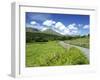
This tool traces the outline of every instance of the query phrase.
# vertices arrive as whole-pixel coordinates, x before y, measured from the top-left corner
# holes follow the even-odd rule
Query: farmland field
[[[47,42],[43,42],[27,43],[26,46],[26,67],[30,67],[43,66],[52,66],[67,65],[74,65],[85,64],[89,64],[89,61],[88,60],[82,52],[78,49],[74,47],[72,47],[69,49],[65,49],[57,43],[59,42],[57,41],[49,41]]]
[[[66,43],[78,46],[86,48],[89,48],[89,37],[83,37],[85,38],[80,38],[69,40],[63,41]]]

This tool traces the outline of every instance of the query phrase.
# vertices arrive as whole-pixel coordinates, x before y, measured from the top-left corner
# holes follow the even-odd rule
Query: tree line
[[[73,36],[62,36],[51,34],[44,33],[34,32],[26,32],[26,43],[33,42],[45,42],[57,40],[68,40],[80,38],[89,37],[91,35],[87,34],[89,35],[79,36],[81,35]]]

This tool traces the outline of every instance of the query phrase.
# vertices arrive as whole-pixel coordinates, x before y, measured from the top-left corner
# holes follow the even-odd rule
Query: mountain
[[[60,36],[63,36],[59,33],[58,33],[55,31],[51,29],[48,29],[44,31],[41,31],[35,28],[27,27],[26,28],[26,32],[36,32],[49,34]]]
[[[39,30],[35,28],[27,27],[26,28],[26,32],[38,32]]]

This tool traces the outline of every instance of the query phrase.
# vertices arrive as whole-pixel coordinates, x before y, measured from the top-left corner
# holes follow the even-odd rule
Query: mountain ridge
[[[44,31],[41,31],[35,28],[27,27],[26,28],[26,32],[38,32],[43,33],[56,35],[60,36],[64,36],[62,35],[59,33],[58,33],[55,31],[51,29],[48,29]]]

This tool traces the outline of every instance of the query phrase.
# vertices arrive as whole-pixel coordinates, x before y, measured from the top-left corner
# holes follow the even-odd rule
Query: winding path
[[[89,57],[89,49],[88,48],[84,48],[79,46],[68,44],[63,41],[59,41],[59,44],[64,48],[66,48],[75,47],[79,49],[85,54],[88,59],[89,59],[90,55]]]

